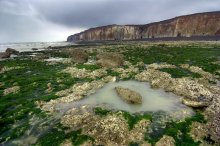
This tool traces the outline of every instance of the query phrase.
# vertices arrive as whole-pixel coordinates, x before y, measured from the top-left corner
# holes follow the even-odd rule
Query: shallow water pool
[[[152,112],[158,111],[175,112],[179,111],[184,110],[188,112],[192,112],[192,109],[188,107],[181,103],[181,101],[179,97],[171,93],[165,92],[164,90],[160,89],[152,89],[149,84],[149,83],[131,80],[129,81],[112,82],[107,84],[102,88],[98,90],[93,94],[92,94],[80,101],[75,104],[80,105],[106,105],[111,108],[114,109],[127,111],[133,113],[147,111],[154,111]],[[142,104],[135,105],[133,104],[129,104],[124,101],[119,97],[114,88],[118,86],[121,86],[127,88],[128,88],[141,94],[142,98]]]

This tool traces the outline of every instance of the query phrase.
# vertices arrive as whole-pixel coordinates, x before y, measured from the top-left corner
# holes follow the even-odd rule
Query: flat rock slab
[[[115,89],[118,95],[126,102],[130,104],[141,104],[142,102],[142,96],[138,93],[134,91],[127,88],[126,88],[119,86],[117,87],[115,87]]]
[[[188,105],[186,106],[197,108],[207,107],[211,104],[210,103],[209,101],[195,101],[185,98],[182,99],[183,104]]]

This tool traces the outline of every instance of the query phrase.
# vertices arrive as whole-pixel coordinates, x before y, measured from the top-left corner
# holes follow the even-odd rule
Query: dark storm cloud
[[[79,27],[87,27],[103,25],[112,24],[143,24],[151,22],[169,18],[174,17],[178,15],[188,14],[207,11],[219,10],[220,2],[219,0],[214,0],[210,1],[204,0],[78,0],[80,1],[72,0],[63,0],[61,1],[47,0],[47,2],[36,0],[34,3],[36,10],[41,13],[42,18],[57,23],[70,27],[78,26]]]
[[[41,13],[37,11],[36,10],[31,0],[0,0],[0,43],[9,42],[17,42],[38,41],[65,41],[67,36],[73,33],[75,33],[82,30],[77,28],[73,28],[69,29],[64,26],[61,26],[55,23],[50,22],[50,20],[43,20],[38,18],[41,16]]]
[[[216,11],[220,10],[220,0],[0,0],[0,42],[13,41],[32,41],[65,40],[67,36],[85,29],[92,27],[111,24],[144,24],[171,18],[176,16],[201,12],[212,11]]]

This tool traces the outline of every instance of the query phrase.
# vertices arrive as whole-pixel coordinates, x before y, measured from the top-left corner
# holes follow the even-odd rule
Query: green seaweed
[[[121,79],[125,81],[127,80],[131,80],[135,78],[135,75],[138,73],[133,72],[129,72],[128,75],[128,77]]]
[[[108,110],[98,107],[94,108],[93,111],[94,111],[96,115],[105,116],[110,113],[110,110]]]
[[[196,113],[193,117],[187,118],[184,121],[176,122],[173,121],[166,124],[166,127],[161,129],[159,133],[158,133],[155,131],[154,131],[151,133],[146,133],[145,138],[145,140],[149,142],[153,145],[155,145],[157,141],[161,138],[162,138],[163,135],[167,135],[173,137],[175,141],[175,144],[179,146],[184,146],[188,145],[197,146],[201,143],[199,142],[195,142],[191,137],[189,134],[190,130],[191,130],[191,126],[192,122],[195,122],[206,123],[206,121],[201,113],[197,112]]]
[[[106,70],[108,75],[111,76],[115,76],[117,77],[121,74],[110,69],[108,69]]]
[[[123,117],[127,120],[129,128],[129,130],[132,130],[135,125],[136,124],[143,119],[144,119],[152,121],[152,115],[148,114],[149,113],[145,114],[131,114],[128,112],[123,111]]]
[[[89,64],[78,64],[75,66],[79,69],[84,69],[93,71],[94,70],[99,69],[101,68],[97,65]]]
[[[121,111],[123,116],[127,121],[129,129],[130,130],[132,130],[135,124],[136,124],[143,119],[149,120],[152,121],[152,115],[148,113],[140,114],[130,114],[130,113],[125,111]],[[109,111],[111,110],[104,109],[100,107],[97,107],[93,109],[96,115],[105,116],[109,114],[110,113],[114,113],[114,111]]]
[[[53,51],[44,51],[44,55],[45,54],[51,57],[56,57],[65,58],[69,58],[71,55],[68,53],[62,51],[56,50],[57,51],[51,50]]]
[[[41,146],[50,146],[48,145],[54,146],[58,146],[67,138],[68,138],[64,131],[62,130],[56,129],[58,128],[54,128],[50,130],[39,138],[36,145]]]
[[[9,140],[18,138],[24,134],[28,130],[30,126],[28,123],[29,119],[34,115],[45,119],[48,116],[38,108],[36,106],[35,102],[40,100],[47,101],[58,98],[55,93],[58,91],[66,89],[76,83],[90,82],[95,79],[84,78],[86,79],[73,78],[67,73],[59,72],[63,69],[67,67],[67,65],[60,63],[53,65],[49,65],[45,62],[31,60],[31,57],[27,57],[28,53],[24,53],[17,59],[13,59],[0,61],[0,66],[15,67],[20,66],[20,68],[5,72],[6,73],[0,75],[0,81],[2,84],[0,87],[0,138],[0,145]],[[220,54],[219,46],[211,46],[200,47],[199,45],[185,46],[179,46],[171,47],[163,44],[159,45],[155,45],[149,48],[130,43],[131,44],[121,44],[119,47],[114,44],[109,44],[102,48],[108,51],[115,52],[119,51],[123,53],[125,60],[129,61],[133,64],[136,64],[141,61],[146,64],[157,63],[164,63],[164,62],[178,66],[181,64],[187,64],[201,67],[203,70],[219,76],[220,65],[214,62],[218,61]],[[195,121],[203,123],[206,122],[204,118],[201,114],[197,113],[196,115],[181,122],[173,122],[167,123],[165,127],[161,127],[152,133],[146,135],[145,139],[154,145],[163,135],[167,135],[172,136],[175,140],[177,145],[198,145],[200,142],[194,142],[189,134],[191,122]],[[94,139],[86,135],[82,135],[80,131],[74,131],[66,133],[64,129],[52,127],[53,128],[41,136],[37,144],[46,145],[59,145],[66,139],[71,139],[74,145],[79,145],[88,140],[94,141]],[[124,117],[127,120],[130,131],[140,119],[147,119],[153,121],[151,114],[131,114],[127,112],[122,112]],[[160,70],[170,73],[174,77],[187,77],[200,78],[199,74],[190,72],[189,70],[178,67],[179,68],[173,69],[169,68]],[[69,55],[59,51],[43,51],[42,53],[52,57],[70,57]],[[20,87],[20,91],[14,94],[12,93],[4,96],[4,90],[16,85]],[[77,64],[76,67],[81,69],[84,68],[92,71],[100,68],[99,66],[91,65]],[[101,108],[94,109],[95,114],[102,116],[105,116],[112,112]],[[107,71],[108,75],[116,76],[120,76],[120,73],[108,69]],[[136,73],[132,73],[125,80],[133,79]],[[50,92],[46,92],[49,83],[51,83],[52,91]],[[145,70],[145,66],[139,66],[140,71]],[[203,139],[212,142],[209,137]],[[89,55],[94,57],[96,53]],[[138,145],[134,141],[132,145]],[[90,46],[90,44],[82,46]],[[124,66],[124,68],[128,68],[128,66]]]
[[[165,63],[172,64],[177,65],[177,66],[181,64],[187,64],[196,66],[200,67],[205,71],[212,73],[216,73],[216,71],[220,69],[220,65],[219,64],[215,64],[212,62],[218,61],[218,57],[220,56],[220,49],[217,47],[206,47],[208,48],[197,46],[186,46],[172,47],[174,46],[168,47],[159,47],[155,45],[150,48],[140,47],[134,45],[132,46],[126,46],[127,50],[123,52],[125,59],[129,61],[133,64],[137,64],[138,62],[142,61],[146,64],[159,63],[167,62]]]
[[[73,131],[68,132],[64,131],[69,129],[59,124],[54,126],[53,127],[53,128],[47,131],[47,132],[40,136],[35,145],[40,146],[58,146],[66,140],[68,139],[71,140],[71,141],[74,146],[78,146],[84,143],[84,142],[89,140],[93,141],[95,140],[91,137],[87,135],[83,135],[81,129]]]
[[[130,141],[129,146],[138,146],[140,145],[136,142],[131,142]]]
[[[180,68],[163,68],[159,70],[165,72],[166,72],[170,74],[172,74],[170,75],[174,78],[189,77],[198,78],[202,77],[200,74],[196,73],[194,73],[186,69]]]
[[[0,87],[0,111],[1,115],[0,122],[1,127],[0,130],[1,131],[0,136],[0,143],[4,143],[7,139],[8,140],[16,138],[27,130],[25,127],[23,130],[17,130],[10,127],[13,125],[18,125],[16,124],[23,120],[28,121],[29,114],[34,114],[40,117],[45,117],[45,114],[41,110],[37,108],[35,102],[39,100],[50,101],[48,100],[59,98],[54,94],[57,92],[68,88],[74,84],[81,82],[86,82],[94,79],[86,79],[72,78],[68,73],[59,72],[67,66],[63,64],[49,65],[45,62],[37,61],[25,58],[23,59],[5,60],[0,62],[0,64],[9,67],[15,67],[20,66],[21,68],[16,69],[5,72],[4,75],[0,75],[0,82],[4,83],[4,85]],[[20,91],[14,94],[12,93],[4,96],[3,93],[4,90],[11,87],[16,85],[20,86]],[[52,84],[51,85],[52,89],[50,92],[45,91],[48,89],[48,83]],[[21,131],[23,132],[16,132]]]
[[[211,135],[209,135],[205,137],[202,139],[208,143],[208,144],[213,145],[215,144],[215,141],[211,139]]]
[[[83,135],[81,134],[81,130],[76,130],[78,131],[74,131],[69,134],[71,138],[72,142],[74,146],[79,146],[83,144],[85,142],[89,140],[94,141],[94,138],[91,137],[87,135]]]

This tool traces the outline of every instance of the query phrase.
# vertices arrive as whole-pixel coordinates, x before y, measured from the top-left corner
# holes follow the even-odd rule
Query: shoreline
[[[194,36],[192,37],[168,37],[152,38],[135,39],[129,40],[101,40],[85,41],[84,40],[78,41],[66,41],[68,42],[72,42],[78,44],[86,44],[103,43],[111,43],[128,42],[162,42],[160,41],[165,42],[178,41],[176,42],[183,41],[202,41],[206,42],[211,41],[215,42],[216,41],[220,41],[220,36]]]

